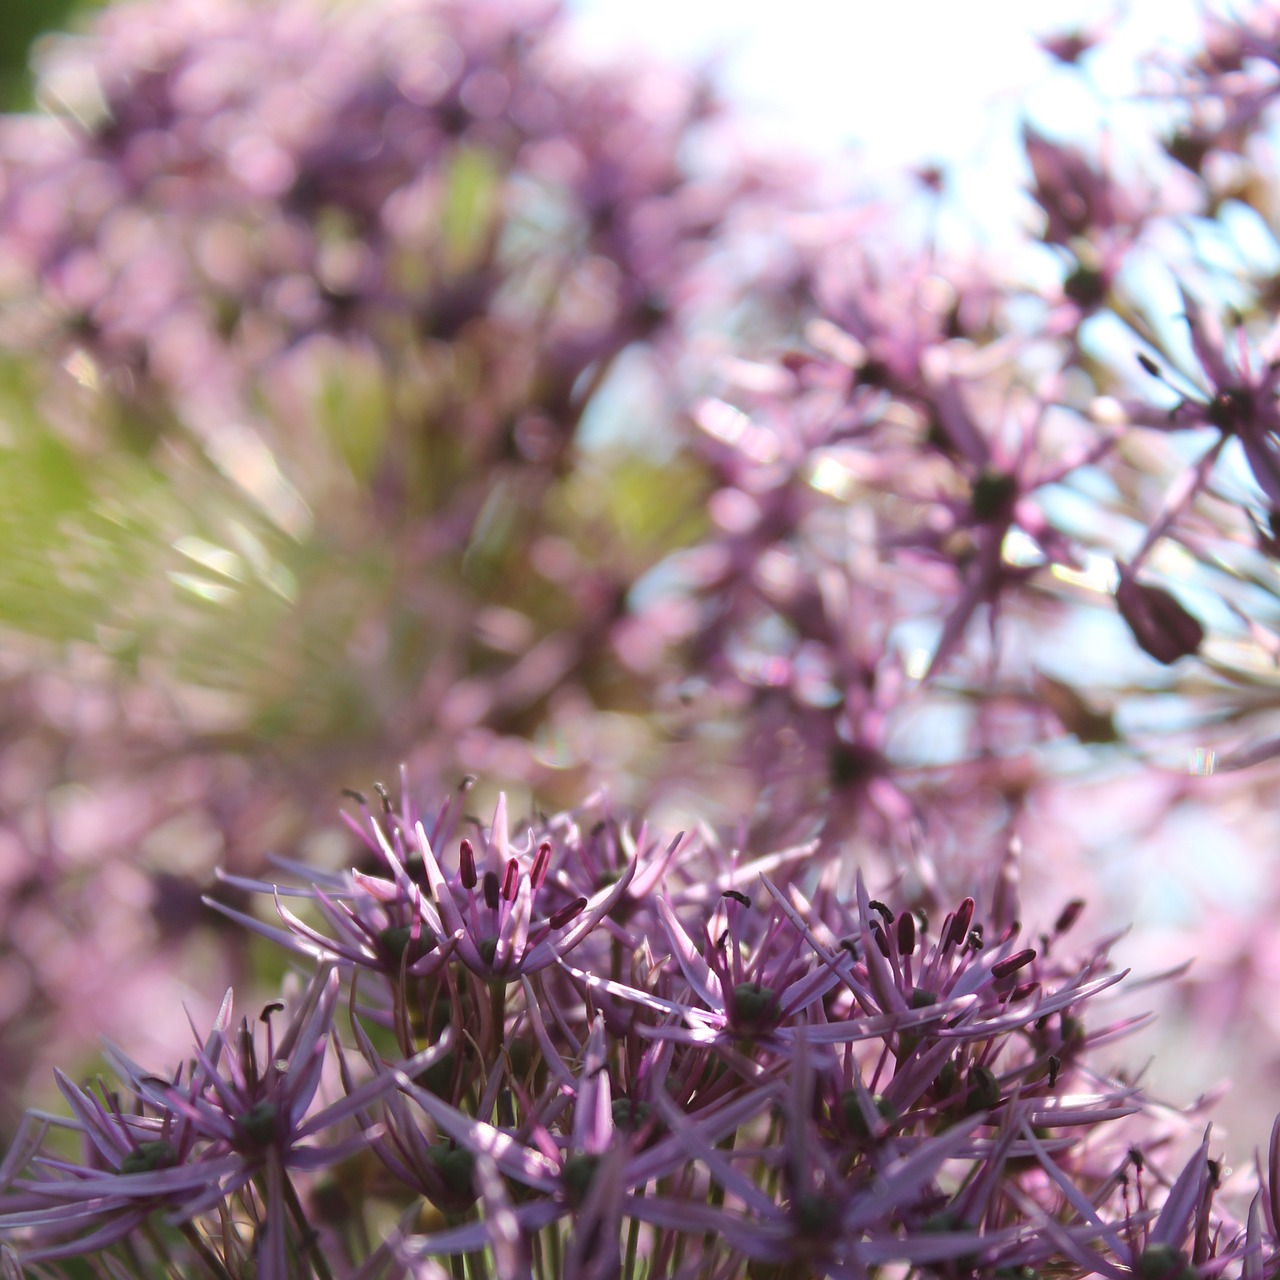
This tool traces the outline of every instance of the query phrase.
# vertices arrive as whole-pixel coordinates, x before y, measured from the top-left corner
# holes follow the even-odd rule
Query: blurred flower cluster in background
[[[323,969],[292,1006],[290,1044],[319,1055],[334,1022],[339,983],[370,969],[391,985],[372,1015],[412,1072],[354,1033],[371,1078],[322,1115],[406,1132],[413,1106],[454,1144],[467,1123],[508,1129],[497,1094],[460,1090],[464,1028],[498,978],[521,998],[488,1009],[473,1048],[480,1080],[559,1078],[584,1118],[520,1101],[526,1155],[500,1171],[536,1190],[565,1171],[540,1162],[564,1135],[607,1162],[611,1135],[587,1126],[581,1057],[614,1056],[640,1014],[674,1020],[655,1039],[714,1047],[756,1090],[675,1090],[706,1122],[609,1175],[616,1200],[698,1159],[724,1194],[768,1218],[716,1144],[773,1109],[784,1127],[817,1105],[780,1085],[787,1057],[839,1042],[778,1029],[818,1003],[824,1028],[862,1009],[902,1074],[866,1088],[844,1049],[841,1142],[865,1143],[884,1095],[926,1143],[902,1195],[918,1193],[925,1165],[973,1155],[958,1119],[1007,1103],[974,1185],[1028,1160],[1058,1186],[1057,1145],[1012,1095],[1090,1074],[1035,1021],[1092,996],[1109,947],[1141,975],[1172,974],[1107,1026],[1158,1005],[1157,1024],[1098,1064],[1082,1126],[1138,1111],[1162,1144],[1177,1125],[1133,1092],[1146,1049],[1158,1051],[1153,1080],[1181,1107],[1228,1075],[1245,1084],[1212,1113],[1242,1179],[1278,1105],[1276,782],[1280,748],[1280,205],[1271,162],[1280,85],[1280,8],[1207,18],[1199,51],[1149,59],[1141,101],[1114,104],[1116,126],[1071,138],[1025,123],[1023,232],[997,253],[960,233],[945,166],[907,175],[897,188],[838,195],[822,163],[757,144],[708,76],[657,63],[589,57],[561,9],[542,0],[172,0],[113,4],[36,47],[30,108],[0,116],[0,1128],[17,1135],[23,1107],[61,1094],[117,1173],[140,1137],[71,1082],[107,1057],[143,1106],[165,1111],[166,1160],[215,1172],[145,1184],[156,1204],[206,1212],[209,1186],[240,1195],[262,1169],[242,1162],[258,1076],[240,1043],[236,1081],[214,1085],[230,1022],[219,1020],[193,1073],[161,1094],[132,1059],[176,1063],[231,983],[241,1004],[269,998],[290,964],[268,941]],[[995,1051],[919,1039],[936,995],[954,1017],[998,1020],[992,1005],[1033,990],[1075,993],[1005,1026],[1032,1043],[989,1102],[962,1105],[919,1064],[967,1071],[978,1100]],[[1261,1259],[1259,1206],[1219,1220],[1194,1141],[1146,1250],[1216,1231],[1222,1261]],[[953,918],[976,896],[1002,946],[935,990],[910,978],[917,920]],[[1134,928],[1073,970],[1049,965],[1023,988],[1017,924],[1046,928],[1079,899],[1096,934]],[[992,1268],[1047,1264],[1004,1229],[1037,1190],[982,1200]],[[310,1060],[278,1081],[294,1129],[271,1131],[286,1165],[316,1133]],[[539,1069],[514,1066],[503,1028],[535,1022],[534,981],[560,1020]],[[1087,97],[1097,31],[1046,36],[1045,57]],[[856,1214],[842,1225],[872,1262],[932,1267],[942,1246],[897,1253]],[[486,1171],[465,1205],[547,1226]],[[490,866],[422,879],[413,868],[453,862],[467,810]],[[1111,1229],[1080,1219],[1049,1237],[1074,1263]],[[775,1222],[756,1239],[752,1277],[793,1262]],[[261,896],[283,859],[310,923]],[[64,1213],[19,1209],[11,1224],[66,1241]],[[511,857],[506,813],[530,813],[531,844]],[[229,1131],[208,1113],[204,1087],[242,1108]],[[459,1248],[501,1250],[491,1232],[454,1223]],[[441,794],[454,806],[414,843],[408,832]],[[553,850],[577,859],[534,907]],[[275,1202],[258,1206],[274,1249],[288,1232]],[[857,878],[893,889],[893,912],[856,893]],[[428,984],[430,1008],[403,1009],[409,976]],[[968,934],[935,935],[931,973]],[[632,1073],[696,1070],[632,1054]],[[416,1080],[448,1053],[451,1088]],[[774,914],[744,926],[734,893]],[[404,1257],[448,1251],[425,1230]],[[893,1239],[922,1229],[914,1199]]]

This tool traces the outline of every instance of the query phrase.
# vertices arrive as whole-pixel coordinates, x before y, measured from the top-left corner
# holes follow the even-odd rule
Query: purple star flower
[[[566,1216],[574,1219],[575,1239],[571,1248],[585,1269],[603,1265],[614,1253],[622,1220],[630,1219],[677,1231],[717,1230],[726,1227],[725,1215],[690,1198],[645,1194],[647,1184],[670,1176],[687,1165],[688,1142],[675,1130],[651,1141],[649,1126],[619,1125],[606,1064],[604,1021],[596,1019],[583,1050],[581,1070],[568,1089],[561,1082],[540,1108],[535,1106],[515,1133],[464,1113],[400,1074],[399,1085],[449,1140],[472,1157],[471,1166],[478,1173],[484,1161],[491,1161],[496,1170],[532,1193],[509,1210],[510,1218],[526,1236]],[[755,1118],[769,1102],[771,1087],[745,1089],[690,1113],[677,1113],[677,1129],[696,1127],[701,1140],[713,1145]],[[488,1213],[486,1219],[404,1242],[406,1257],[425,1257],[469,1252],[492,1243],[496,1218]],[[659,1106],[662,1089],[652,1095]]]
[[[238,887],[271,892],[287,929],[279,930],[215,901],[209,905],[293,950],[389,975],[432,976],[454,957],[480,978],[510,980],[543,970],[584,941],[626,893],[639,864],[634,858],[608,883],[590,895],[570,895],[560,880],[547,881],[555,860],[553,839],[530,832],[523,845],[512,845],[504,795],[497,802],[492,825],[482,833],[479,857],[470,838],[460,840],[456,872],[447,876],[422,821],[381,823],[367,813],[381,875],[354,870],[344,876],[330,877],[325,889],[291,890],[258,881],[226,878]],[[334,935],[320,933],[282,905],[285,893],[316,900]],[[549,899],[554,903],[544,915],[537,908]]]
[[[195,1223],[229,1202],[239,1202],[253,1225],[259,1276],[282,1280],[302,1274],[327,1274],[313,1257],[300,1274],[296,1267],[311,1247],[303,1213],[289,1173],[326,1168],[368,1145],[370,1135],[362,1130],[324,1145],[312,1141],[319,1135],[350,1120],[396,1084],[385,1069],[328,1106],[316,1107],[339,989],[338,971],[327,967],[316,976],[294,1008],[282,1036],[277,1041],[272,1020],[283,1004],[264,1011],[265,1045],[262,1051],[246,1019],[234,1033],[230,1030],[231,996],[228,992],[210,1035],[197,1040],[190,1070],[169,1080],[152,1075],[113,1049],[109,1055],[137,1109],[126,1111],[104,1086],[102,1099],[62,1078],[59,1083],[74,1115],[72,1121],[49,1120],[81,1132],[88,1152],[84,1166],[50,1156],[36,1156],[31,1166],[43,1172],[13,1183],[8,1206],[0,1214],[0,1228],[33,1242],[23,1256],[32,1261],[82,1255],[124,1240],[160,1210],[206,1260],[220,1252],[218,1229],[200,1230]],[[422,1071],[440,1053],[439,1047],[402,1064],[410,1072]]]

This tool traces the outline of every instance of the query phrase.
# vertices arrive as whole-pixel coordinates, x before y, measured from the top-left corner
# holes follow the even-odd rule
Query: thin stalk
[[[670,1253],[670,1260],[669,1269],[672,1274],[678,1273],[681,1268],[687,1242],[689,1238],[684,1232],[677,1232]],[[675,1197],[681,1199],[687,1198],[693,1181],[693,1169],[690,1165],[679,1175],[674,1187]]]
[[[493,1028],[495,1053],[500,1050],[505,1040],[505,1023],[506,985],[505,981],[498,979],[489,982],[490,1006],[490,1012]]]
[[[179,1225],[179,1229],[203,1264],[217,1280],[234,1280],[223,1262],[214,1252],[193,1223],[185,1222]]]
[[[639,1236],[641,1223],[638,1217],[632,1216],[629,1221],[626,1252],[623,1274],[626,1280],[635,1280]],[[636,1198],[643,1198],[645,1194],[645,1185],[636,1186],[634,1193]]]
[[[1156,543],[1187,508],[1196,495],[1204,486],[1218,458],[1230,437],[1224,434],[1207,450],[1195,464],[1187,469],[1169,491],[1156,518],[1149,527],[1140,546],[1130,559],[1130,566],[1135,571],[1144,561]]]
[[[712,1180],[707,1202],[710,1206],[719,1208],[723,1206],[725,1195],[724,1188],[718,1183]],[[702,1246],[704,1255],[709,1259],[713,1254],[718,1232],[711,1230],[704,1233]],[[737,1131],[735,1130],[717,1145],[719,1149],[728,1152],[732,1151],[736,1143]]]
[[[478,1251],[465,1255],[466,1274],[469,1280],[489,1280],[490,1270],[487,1264],[487,1254],[482,1251]]]
[[[310,1254],[315,1273],[319,1280],[335,1280],[323,1252],[318,1246],[318,1235],[306,1218],[305,1212],[286,1170],[282,1167],[280,1171],[282,1188],[288,1209],[296,1224],[299,1234],[299,1261],[305,1254]]]
[[[549,1236],[549,1252],[552,1269],[551,1274],[556,1277],[561,1277],[563,1273],[563,1260],[561,1254],[561,1236],[557,1224],[553,1223],[548,1226]]]

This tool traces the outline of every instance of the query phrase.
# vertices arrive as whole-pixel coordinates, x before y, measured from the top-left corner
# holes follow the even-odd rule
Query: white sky
[[[1093,98],[1036,47],[1033,35],[1088,25],[1117,12],[1117,4],[1096,0],[800,0],[569,0],[589,45],[614,52],[639,47],[684,60],[700,60],[717,53],[729,95],[760,119],[768,135],[808,152],[857,151],[862,172],[878,174],[928,162],[953,161],[985,169],[998,187],[1014,176],[1016,130],[1025,104],[1045,126],[1066,132],[1098,120]],[[1134,54],[1154,46],[1186,47],[1198,29],[1195,0],[1126,0],[1108,48],[1088,65],[1095,80],[1111,94],[1134,91]]]

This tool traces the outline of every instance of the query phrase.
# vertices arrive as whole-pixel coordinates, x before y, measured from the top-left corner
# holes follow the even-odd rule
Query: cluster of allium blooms
[[[628,586],[668,548],[673,534],[662,523],[638,537],[618,526],[607,499],[636,478],[607,478],[576,451],[584,421],[604,408],[667,424],[695,318],[724,320],[739,301],[726,244],[730,223],[750,222],[754,192],[775,182],[716,126],[717,105],[700,79],[632,61],[626,71],[583,64],[553,3],[395,0],[346,8],[304,0],[284,7],[246,3],[119,6],[102,15],[90,37],[53,46],[41,71],[47,115],[5,121],[0,226],[6,344],[48,360],[33,391],[78,451],[114,448],[195,506],[129,533],[188,594],[244,618],[243,642],[226,648],[224,620],[179,615],[188,633],[174,652],[150,634],[160,603],[139,587],[113,602],[110,647],[157,658],[172,682],[206,684],[244,700],[232,728],[298,743],[359,733],[400,755],[418,745],[428,707],[464,766],[495,766],[513,778],[538,772],[525,724],[560,687],[590,682]],[[611,388],[624,355],[632,378],[663,390],[651,404]],[[271,661],[304,633],[315,661]]]
[[[696,693],[744,722],[758,833],[788,840],[818,830],[828,850],[853,837],[865,858],[908,831],[921,832],[946,876],[990,860],[1013,828],[1039,833],[1049,811],[1092,815],[1079,796],[1131,779],[1133,812],[1121,833],[1110,822],[1073,819],[1075,848],[1132,849],[1135,827],[1153,848],[1175,836],[1178,816],[1238,804],[1241,844],[1269,848],[1274,839],[1275,668],[1280,649],[1275,571],[1280,484],[1275,187],[1259,157],[1275,140],[1275,5],[1261,5],[1245,19],[1210,21],[1209,53],[1156,79],[1166,147],[1151,154],[1126,146],[1123,130],[1099,148],[1024,129],[1036,231],[1020,253],[960,260],[933,244],[906,252],[873,213],[808,227],[807,322],[787,347],[724,363],[720,388],[693,408],[694,446],[714,475],[709,536],[682,557],[662,606],[694,602],[686,646]],[[1218,952],[1222,983],[1257,981],[1249,930],[1215,942],[1206,928],[1197,943]],[[1194,165],[1175,143],[1193,123],[1201,145]]]
[[[110,1047],[113,1082],[58,1080],[70,1114],[31,1113],[4,1161],[0,1224],[10,1271],[86,1256],[102,1275],[209,1275],[220,1280],[454,1275],[577,1277],[998,1276],[1263,1277],[1278,1261],[1272,1167],[1240,1222],[1217,1202],[1224,1173],[1207,1133],[1199,1143],[1103,1061],[1133,1020],[1107,1016],[1106,997],[1124,977],[1107,960],[1108,943],[1082,949],[1072,940],[1084,903],[1071,901],[1047,930],[1024,935],[1008,863],[985,910],[967,896],[944,911],[918,894],[890,905],[799,850],[748,861],[710,837],[663,839],[621,820],[602,802],[511,829],[503,800],[488,826],[462,814],[462,792],[421,816],[407,800],[349,820],[363,842],[359,866],[317,877],[290,863],[291,884],[250,883],[266,913],[238,918],[316,966],[255,1021],[233,1022],[230,997],[183,1067],[155,1074]]]
[[[966,1205],[967,1227],[1029,1221],[1032,1204],[1079,1248],[1115,1250],[1119,1236],[1056,1201],[1058,1147],[1019,1127],[1033,1087],[1014,1073],[995,1135],[978,1126],[960,1157],[955,1109],[898,1057],[919,1025],[953,1041],[955,1071],[998,1070],[964,1039],[1023,979],[962,991],[941,1029],[884,975],[863,904],[841,907],[826,878],[855,863],[872,882],[894,883],[907,858],[940,904],[958,902],[1019,830],[1040,875],[1027,878],[1038,915],[1139,839],[1185,851],[1197,810],[1237,824],[1241,844],[1274,848],[1276,662],[1280,657],[1275,189],[1256,156],[1269,138],[1275,88],[1274,3],[1239,21],[1213,19],[1206,53],[1158,72],[1162,115],[1152,155],[1023,131],[1035,228],[1000,261],[907,235],[886,203],[821,214],[726,139],[704,83],[659,68],[615,72],[583,65],[553,7],[515,0],[120,4],[90,34],[49,47],[39,115],[3,121],[0,232],[5,344],[23,354],[1,369],[0,624],[23,634],[6,668],[1,1088],[22,1078],[50,1006],[83,1027],[144,1007],[126,974],[196,928],[201,880],[221,856],[233,872],[218,901],[241,918],[265,847],[293,848],[339,783],[410,759],[423,777],[477,770],[555,806],[603,781],[658,813],[694,810],[742,823],[743,847],[791,849],[760,868],[780,898],[730,862],[709,877],[692,847],[652,843],[609,826],[455,848],[450,811],[424,826],[390,813],[356,874],[283,888],[270,930],[353,985],[350,1071],[406,1061],[442,1037],[447,1084],[400,1083],[367,1103],[385,1155],[393,1137],[425,1127],[432,1144],[464,1115],[505,1133],[474,1153],[489,1247],[506,1259],[510,1236],[565,1163],[591,1146],[603,1172],[591,1213],[616,1215],[638,1192],[620,1151],[574,1112],[583,1062],[602,1051],[623,1090],[673,1079],[654,1094],[654,1157],[635,1176],[669,1185],[681,1132],[683,1157],[714,1178],[693,1184],[779,1244],[753,1266],[787,1269],[787,1224],[768,1218],[723,1150],[768,1150],[760,1130],[865,1086],[909,1107],[927,1097],[958,1158],[1048,1179],[1018,1197]],[[1275,978],[1222,878],[1181,904],[1243,1007]],[[405,1138],[394,1149],[411,1185],[440,1185],[438,1164]],[[1185,1217],[1136,1215],[1124,1242],[1172,1242]],[[306,1251],[254,1180],[227,1191]],[[908,981],[900,903],[881,925],[894,982]],[[870,990],[869,1040],[825,1039]],[[1154,1175],[1081,1193],[1106,1214]],[[954,945],[979,979],[1016,954]],[[1087,74],[1092,36],[1046,46]],[[827,1185],[777,1159],[770,1189]],[[931,1154],[873,1186],[929,1180]],[[635,1033],[652,1053],[610,1060],[608,1046]],[[873,1266],[878,1227],[844,1224]],[[663,1109],[707,1104],[697,1125],[671,1123]],[[699,1053],[730,1081],[692,1085]],[[896,1144],[937,1135],[923,1121],[887,1135]],[[1041,1052],[1015,1026],[992,1042]],[[1280,889],[1244,886],[1262,911]]]
[[[2,887],[27,936],[5,974],[4,1092],[21,1078],[42,1034],[39,1009],[68,1010],[67,982],[27,958],[85,945],[122,994],[137,956],[190,932],[191,907],[219,858],[246,872],[308,831],[308,813],[347,779],[413,759],[424,774],[477,769],[551,797],[627,776],[658,736],[634,709],[651,704],[637,663],[619,664],[612,643],[629,587],[698,523],[699,480],[669,457],[672,407],[700,326],[739,307],[733,244],[752,243],[753,191],[773,208],[777,172],[747,158],[701,78],[635,58],[616,68],[584,59],[556,5],[526,0],[169,4],[112,5],[83,36],[51,43],[39,70],[40,113],[0,120],[0,276],[5,487],[14,501],[0,517],[0,624],[19,632],[6,673],[6,740],[23,742],[0,766],[0,793],[31,872]],[[121,1025],[146,1000],[103,993],[61,1019],[63,1026]],[[645,438],[633,449],[622,430],[584,454],[579,437],[616,416]],[[133,915],[150,899],[154,918],[125,933],[96,907],[108,899]],[[56,897],[95,903],[71,931],[44,911]],[[598,703],[626,712],[593,719]]]
[[[913,254],[842,217],[809,238],[809,319],[788,349],[725,364],[720,389],[694,407],[695,446],[714,474],[710,535],[684,557],[670,595],[695,602],[688,663],[705,699],[744,716],[758,831],[788,839],[817,829],[829,850],[852,837],[865,855],[914,828],[948,876],[990,860],[1013,827],[1039,834],[1050,811],[1067,815],[1077,848],[1132,850],[1135,828],[1153,848],[1177,839],[1178,818],[1234,808],[1242,847],[1271,847],[1275,834],[1277,580],[1280,455],[1275,184],[1262,157],[1275,142],[1276,6],[1265,3],[1240,20],[1211,19],[1206,53],[1180,67],[1151,68],[1166,147],[1149,155],[1112,137],[1100,148],[1024,130],[1037,228],[1023,259],[958,261],[932,244]],[[1205,928],[1185,948],[1217,953],[1205,980],[1232,1003],[1267,1002],[1244,988],[1274,980],[1270,948],[1257,955],[1255,930]],[[1119,832],[1079,798],[1112,787],[1119,772],[1131,788],[1131,817]],[[1246,871],[1261,887],[1253,926],[1266,933],[1275,893],[1270,871]],[[1242,909],[1221,895],[1210,916]],[[1182,915],[1200,912],[1193,890]]]

